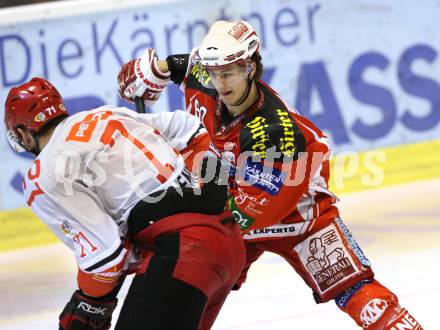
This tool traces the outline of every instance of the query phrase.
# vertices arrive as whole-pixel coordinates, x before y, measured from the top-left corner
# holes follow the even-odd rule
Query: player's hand
[[[117,298],[100,298],[85,296],[80,290],[76,290],[62,312],[59,318],[59,330],[106,330],[110,328],[112,315],[117,303]]]
[[[220,161],[214,158],[204,158],[201,167],[201,178],[204,183],[202,187],[196,189],[187,187],[169,187],[168,189],[158,191],[147,196],[156,199],[154,203],[141,200],[136,205],[131,211],[127,221],[130,234],[134,236],[152,224],[164,218],[175,214],[189,212],[199,213],[212,215],[222,213],[225,209],[228,198],[226,180],[220,179],[220,169],[221,165]]]
[[[223,212],[226,206],[228,197],[228,193],[227,178],[221,177],[221,160],[211,157],[205,157],[202,162],[200,175],[204,183],[201,189],[201,194],[198,203],[198,212],[206,214],[219,214]]]
[[[161,93],[170,82],[170,72],[164,73],[158,68],[158,60],[155,49],[149,47],[140,58],[128,62],[122,66],[118,75],[118,87],[120,97],[132,102],[137,97],[141,97],[144,101],[146,106],[152,105],[159,97]]]

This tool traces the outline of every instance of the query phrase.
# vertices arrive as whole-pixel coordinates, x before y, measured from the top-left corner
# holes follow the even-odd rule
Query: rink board
[[[382,188],[387,186],[440,177],[440,139],[428,142],[384,148],[366,152],[337,154],[332,160],[331,165],[333,172],[331,183],[332,190],[338,195],[358,191]],[[4,211],[0,213],[0,251],[4,251],[19,248],[40,245],[57,241],[57,239],[41,221],[27,208],[21,208],[16,210]]]

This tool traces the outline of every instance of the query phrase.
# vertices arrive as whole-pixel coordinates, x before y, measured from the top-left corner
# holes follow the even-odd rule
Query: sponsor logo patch
[[[242,230],[244,230],[248,228],[252,225],[255,220],[247,216],[241,212],[240,211],[237,207],[236,202],[235,204],[234,198],[230,198],[229,201],[229,207],[232,212],[233,215],[235,220]]]
[[[245,167],[244,176],[244,180],[250,184],[272,195],[277,195],[282,185],[282,175],[280,170],[273,168],[265,168],[261,162],[255,162],[248,160]]]
[[[231,30],[228,31],[228,33],[236,39],[238,40],[242,37],[244,33],[246,33],[249,29],[243,22],[239,21],[233,26]]]
[[[260,116],[256,116],[253,120],[249,122],[245,125],[249,130],[250,136],[253,142],[251,148],[255,155],[259,155],[263,160],[266,156],[266,151],[270,145],[270,140],[266,130],[269,126],[266,118]]]
[[[361,288],[366,284],[371,282],[371,280],[362,280],[346,291],[342,294],[336,297],[335,299],[335,303],[341,308],[345,308],[346,305],[353,295]]]
[[[295,223],[291,224],[278,224],[268,227],[260,228],[252,230],[242,236],[245,240],[249,240],[258,238],[281,237],[296,236],[304,233],[308,226],[303,223]]]
[[[203,67],[201,63],[198,62],[194,64],[191,70],[191,75],[195,77],[204,87],[208,87],[210,83],[211,79],[208,73]]]
[[[314,234],[296,246],[295,250],[298,254],[303,264],[306,268],[311,276],[321,294],[331,289],[348,278],[359,272],[359,270],[353,261],[350,255],[344,245],[338,231],[334,225],[330,225]]]
[[[371,266],[371,263],[367,257],[366,257],[361,249],[355,240],[352,236],[351,232],[349,230],[343,222],[342,219],[337,217],[335,220],[339,227],[342,231],[349,244],[350,247],[355,254],[362,265],[369,267]]]
[[[363,327],[366,328],[374,323],[381,317],[388,306],[386,302],[386,301],[376,298],[368,302],[363,308],[360,314],[360,318],[363,323]]]
[[[96,307],[89,304],[85,302],[80,302],[80,303],[77,308],[82,310],[88,313],[93,314],[100,314],[104,316],[105,316],[105,310],[106,312],[107,308],[100,307]]]
[[[281,109],[277,109],[276,112],[280,122],[279,126],[280,125],[283,129],[282,137],[280,139],[280,150],[283,155],[288,156],[292,156],[296,153],[296,148],[294,132],[294,125],[290,116],[287,111]]]
[[[243,191],[243,189],[238,188],[238,193],[236,197],[235,195],[235,201],[237,205],[240,205],[250,201],[251,202],[255,203],[256,205],[263,206],[268,204],[269,202],[269,200],[268,199],[264,197],[262,198],[258,198],[254,196],[251,196]]]
[[[391,328],[389,329],[392,330],[422,330],[422,328],[418,322],[405,310],[399,318],[393,323]]]
[[[206,56],[202,58],[202,60],[207,61],[218,61],[219,59],[219,57],[217,56],[214,57],[210,56]]]

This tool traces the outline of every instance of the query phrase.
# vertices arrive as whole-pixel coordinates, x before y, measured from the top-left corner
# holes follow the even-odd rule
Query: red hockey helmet
[[[5,124],[7,132],[7,136],[10,143],[15,150],[19,152],[25,151],[21,145],[21,141],[17,132],[17,127],[23,127],[37,133],[49,123],[56,118],[64,116],[68,116],[61,96],[57,89],[48,81],[42,78],[34,77],[28,82],[11,89],[7,97],[5,104]]]

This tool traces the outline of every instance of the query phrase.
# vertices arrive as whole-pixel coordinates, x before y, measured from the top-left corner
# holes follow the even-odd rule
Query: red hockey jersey
[[[238,117],[231,118],[226,107],[221,101],[216,90],[211,88],[206,88],[199,77],[202,71],[189,55],[185,56],[179,55],[180,61],[189,64],[171,66],[172,80],[179,85],[184,93],[187,111],[197,116],[205,126],[215,147],[222,156],[222,161],[229,169],[229,174],[232,181],[230,207],[237,221],[245,233],[244,238],[251,240],[269,239],[297,235],[310,230],[318,217],[332,217],[338,214],[337,208],[333,205],[337,198],[328,190],[330,149],[327,137],[316,126],[290,106],[272,89],[262,81],[257,81],[258,98],[253,105]]]

